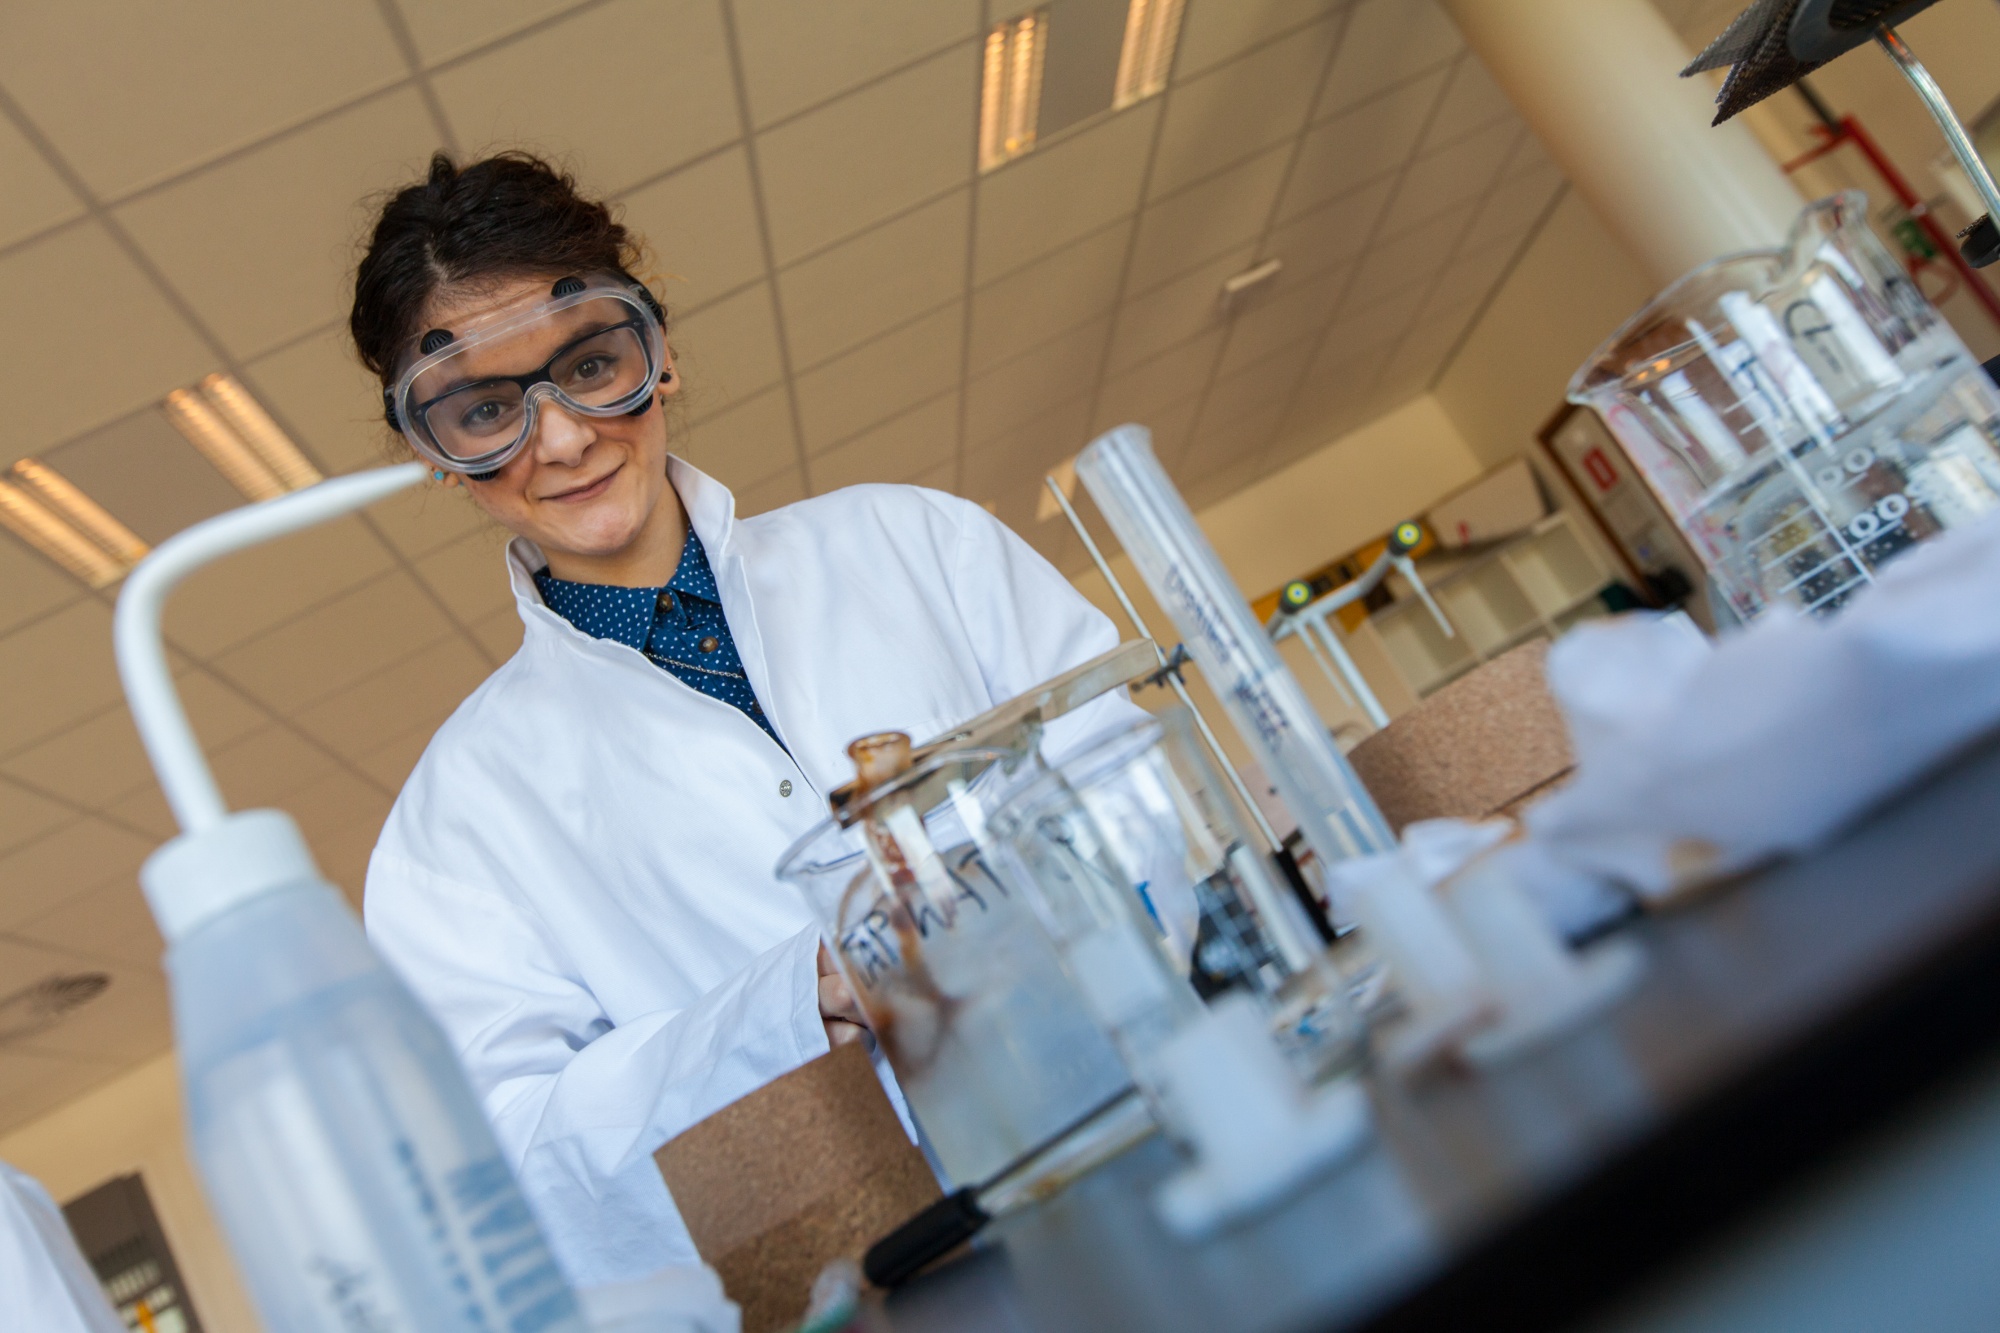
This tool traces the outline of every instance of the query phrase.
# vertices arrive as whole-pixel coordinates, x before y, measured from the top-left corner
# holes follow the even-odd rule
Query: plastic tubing
[[[426,469],[415,461],[338,478],[281,497],[231,510],[188,528],[154,549],[128,576],[117,603],[114,622],[114,645],[120,674],[133,719],[173,813],[184,832],[196,833],[220,824],[229,811],[194,734],[173,681],[160,631],[166,597],[190,574],[221,557],[344,515],[420,482]]]
[[[1146,428],[1128,423],[1099,436],[1078,457],[1076,471],[1161,607],[1167,612],[1236,727],[1295,816],[1307,842],[1326,864],[1395,848],[1390,829],[1275,648],[1154,455]]]

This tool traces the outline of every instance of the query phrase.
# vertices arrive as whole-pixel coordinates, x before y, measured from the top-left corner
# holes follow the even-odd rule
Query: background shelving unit
[[[1415,696],[1426,695],[1478,664],[1533,638],[1554,639],[1581,620],[1608,614],[1598,593],[1617,576],[1591,544],[1577,531],[1569,513],[1558,510],[1508,542],[1458,561],[1432,578],[1435,561],[1425,561],[1425,581],[1459,633],[1447,639],[1422,604],[1404,588],[1395,603],[1370,615],[1361,633],[1375,635],[1385,655]]]

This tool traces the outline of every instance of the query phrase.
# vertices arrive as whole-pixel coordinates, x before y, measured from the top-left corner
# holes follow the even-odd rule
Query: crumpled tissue
[[[1779,608],[1711,645],[1682,617],[1636,615],[1578,628],[1553,647],[1547,664],[1550,687],[1568,722],[1577,762],[1573,780],[1523,814],[1530,841],[1567,866],[1618,881],[1654,901],[1817,845],[1922,773],[2000,725],[2000,520],[1989,519],[1906,552],[1832,617],[1814,619]]]

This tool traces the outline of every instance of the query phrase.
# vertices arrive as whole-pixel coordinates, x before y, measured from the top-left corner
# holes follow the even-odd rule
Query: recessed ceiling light
[[[989,171],[1031,150],[1035,141],[1048,30],[1048,11],[1043,9],[995,24],[987,33],[984,49],[979,144],[981,172]]]
[[[148,545],[65,478],[40,461],[31,458],[18,461],[0,477],[0,522],[90,585],[99,589],[117,581],[148,553]]]
[[[1114,109],[1121,109],[1163,91],[1171,69],[1183,12],[1183,0],[1130,0],[1113,103]]]
[[[257,402],[237,381],[227,375],[211,374],[193,390],[181,389],[168,394],[162,405],[173,425],[246,497],[257,502],[313,485],[324,478]]]

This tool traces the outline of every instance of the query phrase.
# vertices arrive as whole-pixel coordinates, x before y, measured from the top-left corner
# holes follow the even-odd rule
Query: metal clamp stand
[[[1056,478],[1045,476],[1045,483],[1137,633],[1152,644],[1160,668],[1148,683],[1168,683],[1192,716],[1200,735],[1226,776],[1244,808],[1273,854],[1282,852],[1285,844],[1269,823],[1231,759],[1226,755],[1209,723],[1188,692],[1180,673],[1189,660],[1184,647],[1177,645],[1171,656],[1161,650]]]
[[[1327,623],[1329,616],[1375,591],[1393,568],[1410,584],[1447,637],[1456,637],[1454,628],[1421,579],[1407,553],[1422,538],[1421,530],[1414,524],[1403,524],[1393,531],[1388,546],[1360,577],[1313,601],[1311,586],[1301,582],[1289,583],[1280,595],[1279,609],[1265,625],[1274,644],[1293,634],[1300,638],[1319,667],[1346,703],[1363,711],[1376,731],[1387,726],[1390,719],[1338,636]]]

